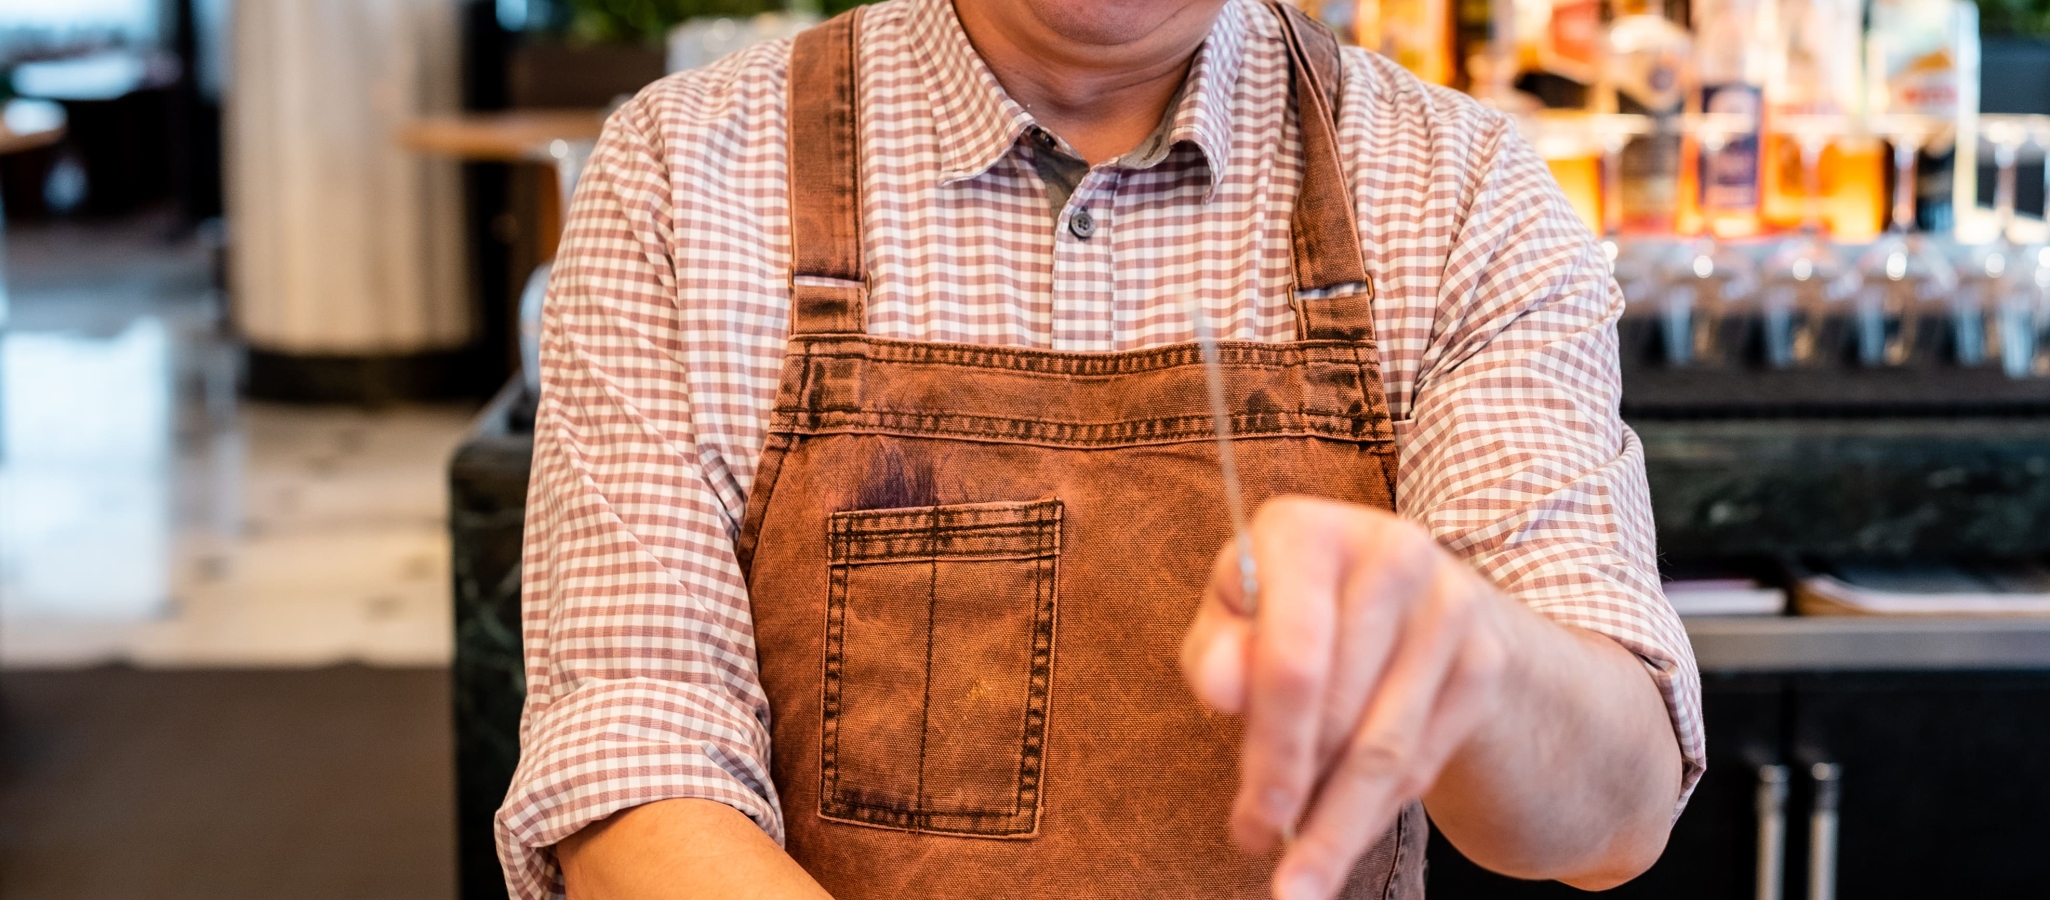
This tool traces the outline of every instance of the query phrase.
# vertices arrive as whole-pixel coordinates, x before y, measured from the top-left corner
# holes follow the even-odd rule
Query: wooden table
[[[595,141],[603,128],[603,112],[595,109],[570,109],[566,110],[520,110],[503,112],[450,114],[419,118],[402,127],[398,136],[401,145],[416,152],[460,158],[473,161],[518,162],[545,161],[548,146],[555,141]]]
[[[401,127],[397,136],[400,146],[415,152],[467,161],[525,164],[538,187],[532,225],[539,261],[552,259],[560,236],[563,207],[550,148],[559,142],[588,144],[600,137],[605,113],[597,109],[552,109],[434,115],[416,119]]]
[[[62,107],[54,102],[40,100],[17,99],[8,101],[0,111],[0,156],[49,146],[61,140],[66,130],[66,117]]]

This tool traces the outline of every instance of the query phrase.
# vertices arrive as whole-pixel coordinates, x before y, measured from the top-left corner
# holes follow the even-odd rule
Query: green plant
[[[570,32],[580,39],[597,42],[659,42],[674,25],[691,18],[709,16],[748,16],[785,9],[789,5],[781,0],[566,0]],[[816,0],[811,5],[824,7],[823,13],[831,15],[869,0]]]
[[[1982,33],[1989,35],[2006,35],[2050,37],[2050,0],[1979,0]]]

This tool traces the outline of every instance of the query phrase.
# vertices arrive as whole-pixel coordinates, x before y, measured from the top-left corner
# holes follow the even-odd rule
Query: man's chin
[[[1099,46],[1117,46],[1142,41],[1166,28],[1175,29],[1181,24],[1206,30],[1225,0],[999,0],[1026,5],[1047,29],[1076,44]]]

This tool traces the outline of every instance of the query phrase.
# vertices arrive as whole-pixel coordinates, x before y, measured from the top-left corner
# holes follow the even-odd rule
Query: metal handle
[[[518,339],[521,364],[521,375],[529,397],[539,401],[541,377],[539,357],[544,302],[552,269],[552,262],[542,262],[534,269],[521,293],[518,312]]]
[[[1814,785],[1814,798],[1810,821],[1810,850],[1808,900],[1835,900],[1836,882],[1841,765],[1817,762],[1810,767],[1810,776]]]
[[[1786,765],[1771,764],[1758,766],[1756,801],[1757,825],[1757,864],[1755,894],[1757,900],[1780,900],[1784,875],[1785,835],[1785,806],[1788,794],[1789,771]]]

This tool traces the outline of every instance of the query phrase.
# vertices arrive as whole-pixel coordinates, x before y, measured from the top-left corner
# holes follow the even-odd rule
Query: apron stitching
[[[814,359],[808,344],[803,351],[800,381],[796,398],[797,402],[796,409],[801,412],[812,412],[815,401],[811,394],[810,389]]]
[[[1158,428],[1165,426],[1196,427],[1207,433],[1214,427],[1209,413],[1193,413],[1142,418],[1130,418],[1106,422],[1077,422],[1009,415],[988,415],[969,413],[926,412],[915,408],[903,409],[875,407],[862,409],[835,409],[812,411],[808,415],[811,420],[834,418],[889,419],[948,419],[981,421],[1043,427],[1065,430],[1104,430]],[[1329,409],[1305,405],[1299,417],[1332,419],[1352,422],[1360,419],[1356,409]],[[1265,418],[1279,420],[1286,414],[1276,410],[1242,411],[1231,414],[1234,422],[1258,427]]]
[[[1366,405],[1371,401],[1371,391],[1368,386],[1368,373],[1366,363],[1356,344],[1352,352],[1359,379],[1358,386],[1361,405]],[[1355,432],[1359,431],[1358,426],[1364,421],[1370,428],[1374,426],[1370,417],[1363,416],[1355,418]]]
[[[849,427],[869,427],[1006,438],[1037,436],[1048,441],[1089,444],[1115,443],[1134,438],[1168,438],[1209,439],[1213,428],[1207,415],[1173,416],[1105,423],[1075,423],[1014,417],[878,409],[859,411],[834,410],[808,413],[791,428],[826,433]],[[1235,437],[1291,436],[1303,432],[1323,433],[1336,437],[1354,437],[1362,435],[1359,414],[1349,411],[1312,409],[1305,413],[1243,412],[1232,415]],[[1369,433],[1379,435],[1378,427]]]
[[[1395,827],[1394,848],[1390,869],[1382,893],[1383,900],[1393,900],[1396,894],[1404,857],[1404,852],[1409,822],[1408,810],[1406,806],[1398,815]]]
[[[1012,813],[1015,817],[1023,812],[1025,796],[1027,792],[1031,755],[1033,696],[1037,689],[1033,681],[1038,669],[1038,621],[1040,608],[1044,598],[1044,530],[1035,533],[1035,558],[1033,562],[1034,602],[1034,620],[1032,656],[1028,660],[1028,697],[1022,717],[1021,750],[1018,769],[1018,782]],[[1044,515],[1043,511],[1035,511],[1034,527],[1041,526]]]
[[[1020,801],[1021,812],[1028,790],[1032,801],[1030,834],[1038,831],[1037,813],[1043,802],[1042,788],[1050,704],[1051,664],[1058,591],[1057,579],[1059,528],[1062,506],[1049,505],[1035,511],[1041,526],[1039,536],[1041,555],[1034,569],[1035,597],[1032,666],[1028,674],[1027,732],[1025,736],[1026,757],[1021,762]]]
[[[1070,353],[1022,348],[967,345],[909,343],[886,338],[833,336],[793,341],[804,345],[798,352],[808,359],[852,359],[974,369],[996,369],[1054,376],[1109,377],[1201,367],[1200,348],[1184,343],[1140,350],[1099,353]],[[1283,342],[1226,341],[1220,344],[1220,362],[1237,369],[1284,370],[1307,364],[1348,362],[1354,345],[1379,349],[1373,338],[1350,340],[1307,338]]]
[[[921,717],[919,763],[916,792],[914,798],[912,822],[915,827],[929,828],[931,824],[925,800],[925,780],[927,756],[927,742],[929,737],[933,648],[937,611],[937,583],[939,571],[938,537],[941,514],[939,506],[932,507],[927,549],[932,556],[928,596],[928,623],[925,653],[925,674],[923,707]]]
[[[822,778],[825,799],[835,803],[841,802],[837,790],[837,763],[840,733],[839,721],[841,672],[844,667],[844,640],[847,566],[833,566],[829,581],[828,648],[826,667],[828,696],[822,703],[823,723],[830,723],[831,739],[829,750],[822,750]],[[845,547],[846,535],[843,528],[833,541]]]

